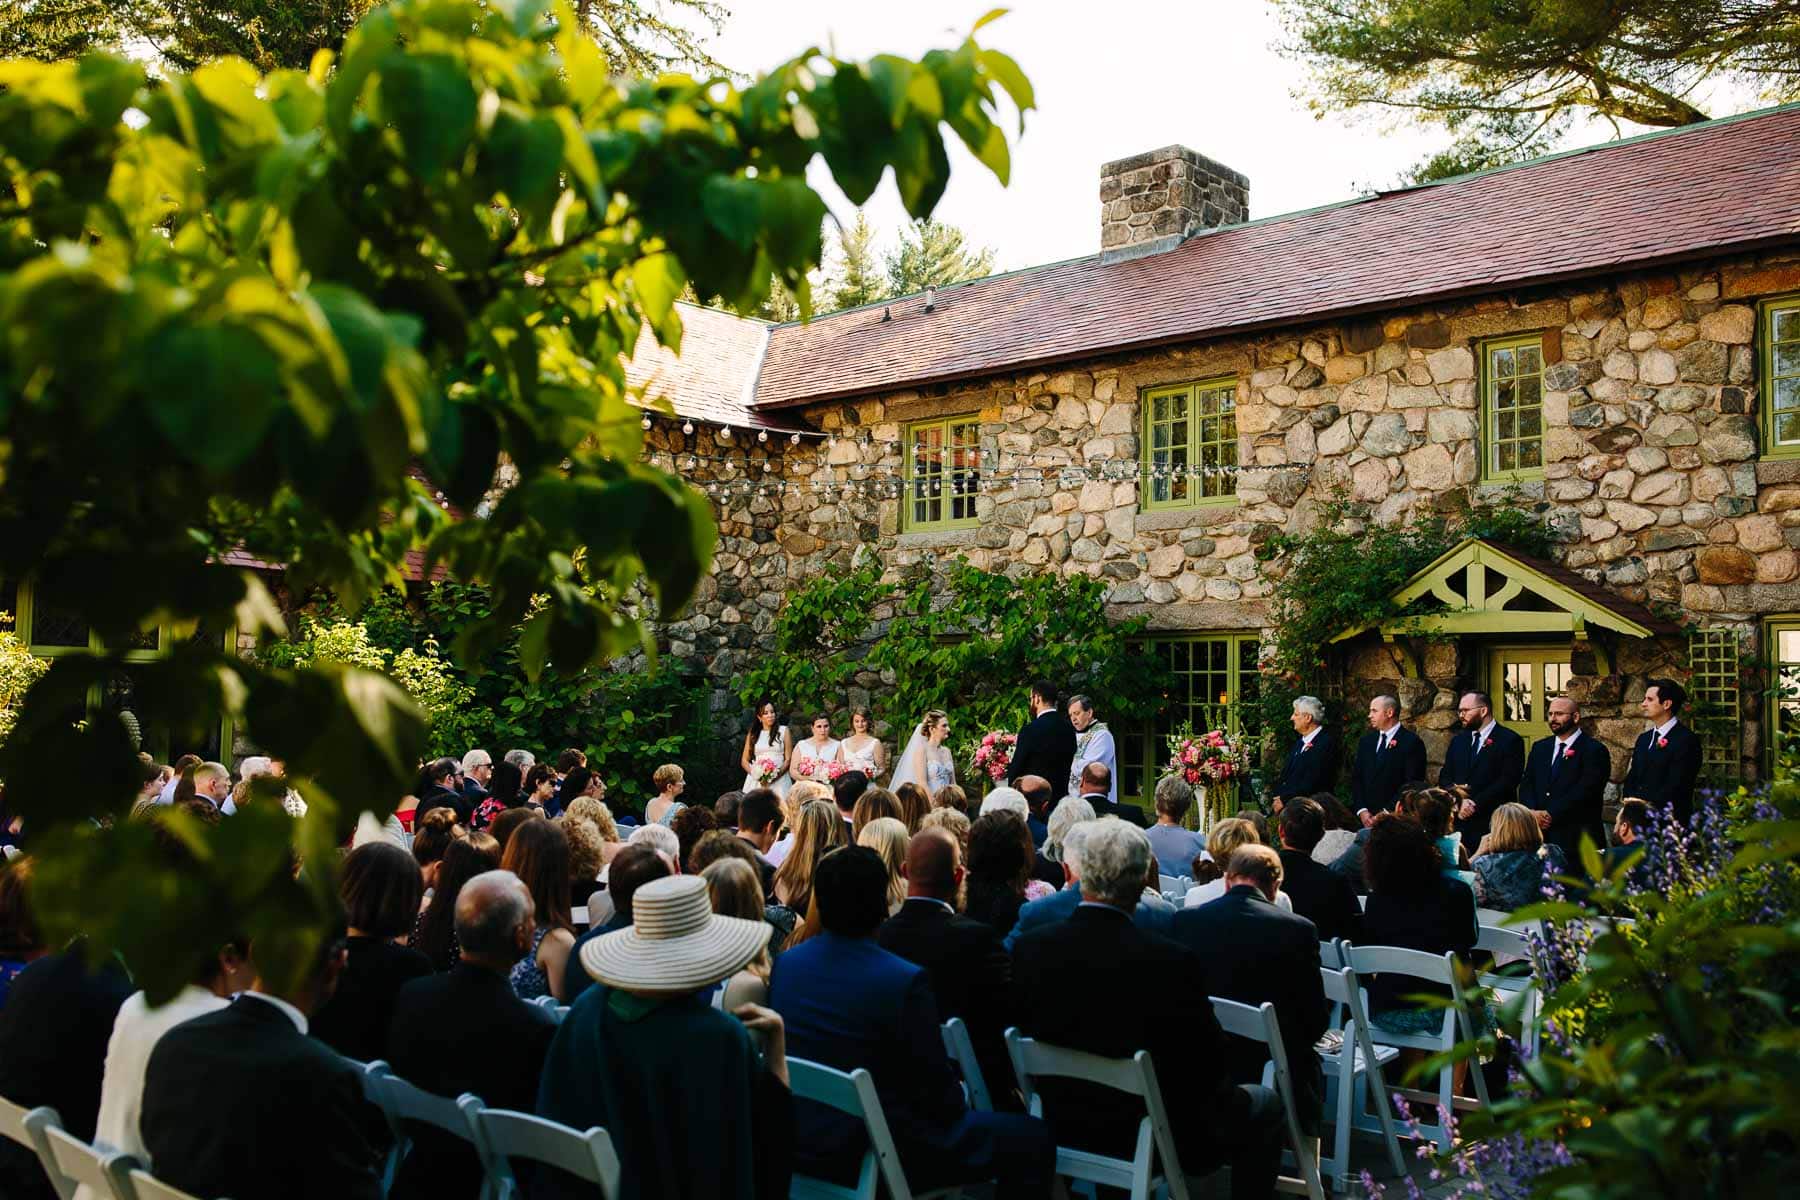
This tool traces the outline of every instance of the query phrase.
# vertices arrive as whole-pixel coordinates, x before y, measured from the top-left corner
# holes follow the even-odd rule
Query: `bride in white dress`
[[[822,782],[829,782],[825,765],[837,760],[841,744],[830,736],[830,717],[818,714],[811,723],[812,736],[795,744],[788,763],[789,776],[793,778],[812,778]]]
[[[950,732],[947,715],[941,711],[931,709],[916,728],[906,748],[897,760],[890,788],[897,789],[902,783],[911,782],[922,788],[928,797],[934,798],[940,790],[956,782],[954,756],[945,742]]]
[[[787,727],[779,724],[775,706],[772,701],[764,701],[756,707],[751,725],[745,736],[740,764],[746,772],[742,790],[748,791],[767,786],[785,798],[790,782],[786,769],[791,743]],[[761,770],[758,764],[765,759],[776,764],[776,778],[765,785],[760,778]]]
[[[851,715],[852,732],[840,742],[838,760],[848,769],[862,772],[873,783],[886,769],[886,752],[882,741],[873,735],[871,718],[867,709],[853,709]]]

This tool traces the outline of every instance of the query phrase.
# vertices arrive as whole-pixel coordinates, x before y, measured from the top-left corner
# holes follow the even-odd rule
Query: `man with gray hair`
[[[231,798],[232,783],[230,770],[221,763],[208,761],[202,763],[194,769],[193,780],[197,797],[207,800],[225,816],[236,814],[236,807]]]
[[[1023,792],[1011,786],[1003,786],[992,789],[984,799],[977,816],[984,816],[992,812],[1005,811],[1015,813],[1023,823],[1029,816],[1029,807]]]
[[[532,752],[522,749],[514,749],[506,752],[502,760],[518,768],[522,778],[536,763],[535,757]]]
[[[397,1075],[428,1091],[452,1098],[471,1091],[490,1106],[532,1113],[544,1058],[558,1025],[552,1012],[517,998],[507,978],[514,964],[530,951],[535,929],[533,898],[521,880],[510,871],[496,870],[478,874],[461,887],[454,910],[454,927],[462,958],[450,971],[409,981],[398,992],[384,1056]],[[480,1176],[480,1166],[467,1142],[421,1126],[413,1133],[417,1144],[402,1165],[394,1193],[404,1195],[452,1195],[469,1191],[463,1182]],[[479,1031],[480,1053],[470,1053],[471,1031]]]
[[[1118,1060],[1149,1051],[1172,1127],[1186,1131],[1182,1166],[1192,1175],[1222,1161],[1230,1164],[1232,1200],[1263,1200],[1272,1195],[1280,1159],[1283,1107],[1271,1088],[1236,1085],[1228,1072],[1229,1048],[1209,1002],[1204,968],[1192,951],[1138,927],[1130,916],[1154,857],[1145,832],[1115,818],[1103,818],[1084,828],[1080,842],[1081,902],[1067,920],[1023,934],[1013,948],[1014,1011],[1023,1034],[1047,1043]],[[1046,1079],[1040,1084],[1045,1113],[1060,1145],[1127,1158],[1132,1152],[1142,1114],[1142,1102],[1094,1083]],[[1178,1005],[1154,1021],[1105,1020],[1103,1015],[1128,1011],[1146,980]]]
[[[1082,773],[1087,764],[1095,762],[1105,765],[1109,773],[1108,801],[1117,803],[1117,777],[1116,748],[1113,736],[1105,724],[1097,719],[1094,705],[1090,697],[1078,693],[1070,698],[1067,710],[1069,719],[1076,732],[1076,750],[1067,785],[1067,794],[1080,795]]]
[[[487,751],[478,748],[469,750],[461,760],[461,770],[464,777],[461,790],[471,808],[489,796],[489,786],[493,772],[492,760]]]
[[[1088,818],[1075,824],[1062,835],[1059,852],[1066,882],[1061,891],[1024,904],[1004,944],[1009,952],[1024,934],[1067,920],[1083,902],[1084,850],[1086,839],[1092,832],[1112,823],[1135,827],[1117,817],[1096,819]],[[1149,932],[1166,933],[1176,909],[1145,886],[1151,871],[1146,863],[1139,875],[1134,903],[1130,910],[1135,925]],[[1079,813],[1073,806],[1091,810],[1085,801],[1071,797],[1064,800],[1052,816],[1052,830],[1056,829],[1065,812]]]
[[[1336,738],[1324,727],[1325,709],[1322,701],[1312,696],[1300,696],[1293,701],[1291,721],[1297,740],[1289,752],[1281,772],[1269,789],[1274,811],[1279,812],[1284,802],[1294,797],[1334,791],[1340,756]]]

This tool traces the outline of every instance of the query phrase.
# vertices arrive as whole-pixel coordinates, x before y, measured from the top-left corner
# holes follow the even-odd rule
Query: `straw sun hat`
[[[767,946],[772,930],[766,921],[723,916],[712,913],[707,882],[697,874],[660,878],[639,888],[632,898],[633,926],[598,937],[581,948],[580,966],[602,984],[632,993],[669,995],[692,992],[730,977],[745,967]]]

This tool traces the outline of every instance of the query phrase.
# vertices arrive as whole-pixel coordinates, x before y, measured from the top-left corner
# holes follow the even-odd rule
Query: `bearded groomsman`
[[[1522,737],[1494,720],[1490,697],[1484,692],[1468,692],[1461,697],[1457,712],[1463,729],[1452,736],[1438,780],[1440,787],[1454,788],[1462,801],[1457,816],[1463,843],[1473,851],[1487,831],[1492,812],[1502,804],[1516,801],[1524,764],[1524,745]]]
[[[1105,724],[1097,720],[1092,701],[1088,696],[1078,694],[1071,697],[1068,703],[1068,717],[1076,733],[1076,748],[1068,779],[1057,783],[1066,783],[1067,790],[1058,795],[1081,795],[1081,774],[1088,763],[1097,762],[1107,767],[1111,780],[1108,801],[1117,803],[1117,787],[1116,747],[1113,736]]]
[[[1369,731],[1358,742],[1351,781],[1352,807],[1365,827],[1371,826],[1377,814],[1394,809],[1400,791],[1404,784],[1426,780],[1427,758],[1423,741],[1401,723],[1399,701],[1396,695],[1385,693],[1375,696],[1370,702],[1368,714]]]
[[[1279,812],[1286,800],[1334,790],[1339,766],[1339,748],[1336,740],[1323,725],[1325,710],[1322,702],[1314,696],[1301,696],[1293,701],[1291,722],[1298,739],[1290,750],[1281,772],[1269,789],[1274,811]]]
[[[1547,843],[1558,847],[1570,872],[1582,870],[1579,846],[1583,832],[1591,838],[1598,853],[1606,848],[1603,826],[1604,789],[1610,777],[1610,753],[1604,745],[1582,731],[1578,706],[1568,697],[1557,697],[1548,702],[1547,721],[1552,737],[1537,740],[1528,754],[1522,800],[1532,810]]]
[[[1694,792],[1703,757],[1699,736],[1677,719],[1687,697],[1683,687],[1671,679],[1650,679],[1640,708],[1653,727],[1638,737],[1622,789],[1624,797],[1642,799],[1653,809],[1660,808],[1686,825],[1692,812]]]

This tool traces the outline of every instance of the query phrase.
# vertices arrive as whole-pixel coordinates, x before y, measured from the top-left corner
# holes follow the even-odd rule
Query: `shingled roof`
[[[1617,142],[1457,179],[1205,232],[1166,252],[1110,265],[1093,256],[940,288],[932,310],[915,296],[772,328],[754,388],[754,406],[762,409],[985,375],[1093,356],[1694,259],[1800,240],[1800,104]]]
[[[624,368],[629,386],[643,390],[647,403],[665,399],[677,415],[713,423],[783,432],[804,430],[804,426],[779,413],[757,413],[752,407],[752,393],[769,335],[769,324],[698,305],[677,303],[684,330],[679,356],[657,343],[647,324]]]

